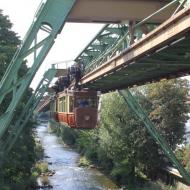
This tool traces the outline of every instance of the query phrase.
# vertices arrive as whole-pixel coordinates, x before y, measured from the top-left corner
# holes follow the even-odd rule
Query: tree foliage
[[[185,127],[184,127],[186,122],[188,118],[187,114],[189,110],[188,106],[186,102],[187,101],[188,89],[188,81],[186,80],[174,79],[176,80],[163,80],[162,82],[153,84],[147,87],[147,98],[150,100],[151,104],[152,110],[149,115],[151,119],[156,125],[158,129],[162,132],[162,134],[167,140],[172,149],[175,150],[177,144],[180,144],[184,142]]]
[[[16,50],[16,49],[20,43],[20,42],[19,38],[18,38],[16,33],[11,30],[12,26],[12,24],[9,19],[8,16],[3,15],[3,11],[1,9],[0,12],[0,69],[0,81],[2,77],[10,62]]]
[[[179,149],[177,149],[176,153],[178,158],[186,169],[187,169],[188,172],[190,172],[190,158],[189,160],[190,156],[190,145],[187,145]]]
[[[0,171],[0,183],[1,189],[5,188],[10,189],[26,189],[27,185],[28,185],[31,173],[31,167],[33,166],[36,157],[34,148],[35,146],[33,134],[33,122],[29,121],[21,135],[19,137],[17,141],[9,155],[5,159],[2,167]],[[16,33],[11,30],[12,24],[7,16],[3,15],[3,11],[0,9],[0,80],[1,80],[17,48],[20,43],[20,41]],[[17,109],[12,123],[13,127],[16,120],[19,116],[24,108],[28,99],[32,95],[32,91],[30,88],[23,96],[22,100]],[[6,98],[0,106],[0,115],[4,113],[12,97],[11,93],[6,96]],[[22,77],[28,70],[25,62],[24,61],[21,68],[17,76]],[[5,134],[7,135],[11,132],[10,130]]]

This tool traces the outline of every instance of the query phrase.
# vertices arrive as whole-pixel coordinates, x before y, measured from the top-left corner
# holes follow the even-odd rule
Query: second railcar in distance
[[[55,121],[60,122],[67,123],[69,127],[77,129],[92,129],[96,127],[97,126],[98,114],[98,99],[99,99],[96,91],[86,91],[82,90],[84,91],[73,91],[75,92],[67,91],[58,93],[54,100],[52,100],[51,105],[51,114]]]

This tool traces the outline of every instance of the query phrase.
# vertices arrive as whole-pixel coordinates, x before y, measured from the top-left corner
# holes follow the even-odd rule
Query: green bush
[[[48,172],[48,163],[46,162],[39,162],[35,164],[35,168],[38,174],[39,174],[43,173]]]
[[[190,145],[188,145],[182,148],[177,150],[176,153],[177,157],[181,162],[186,169],[186,170],[190,172],[190,158],[189,160],[190,156]]]
[[[87,167],[91,165],[90,159],[89,161],[85,156],[81,156],[83,157],[80,157],[79,161],[79,165],[78,163],[79,167]]]

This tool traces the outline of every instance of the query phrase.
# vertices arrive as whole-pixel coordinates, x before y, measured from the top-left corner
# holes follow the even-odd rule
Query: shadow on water
[[[65,146],[59,142],[55,134],[48,133],[46,125],[41,125],[37,127],[37,133],[39,137],[43,147],[45,156],[44,160],[51,164],[48,169],[55,171],[55,173],[53,176],[49,177],[49,181],[52,186],[54,190],[118,190],[119,188],[108,178],[96,169],[91,169],[78,167],[77,163],[79,159],[80,155],[72,149]]]

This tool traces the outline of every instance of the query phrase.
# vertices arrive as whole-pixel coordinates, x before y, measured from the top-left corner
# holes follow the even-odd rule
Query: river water
[[[37,133],[40,140],[44,149],[45,156],[44,160],[53,164],[49,165],[49,170],[54,170],[55,174],[49,178],[50,185],[52,185],[54,190],[116,190],[120,189],[112,181],[96,169],[82,168],[78,166],[78,162],[80,155],[76,151],[72,149],[67,147],[59,141],[55,134],[49,133],[46,125],[41,125],[37,127]]]

